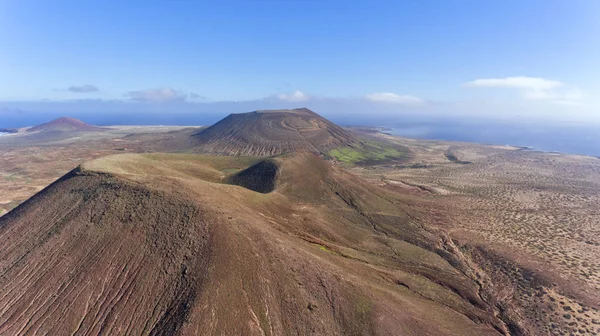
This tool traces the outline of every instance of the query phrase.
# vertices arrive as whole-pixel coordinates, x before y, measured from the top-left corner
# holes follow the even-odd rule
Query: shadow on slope
[[[272,192],[275,188],[276,178],[278,171],[277,163],[273,160],[263,160],[240,172],[230,176],[226,180],[227,183],[244,187],[251,190],[262,193],[267,193]]]

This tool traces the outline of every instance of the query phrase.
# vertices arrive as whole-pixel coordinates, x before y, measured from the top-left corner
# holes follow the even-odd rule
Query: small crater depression
[[[230,176],[226,180],[227,183],[244,187],[251,190],[261,193],[270,193],[275,189],[276,179],[278,171],[278,165],[272,160],[264,160],[240,172]]]

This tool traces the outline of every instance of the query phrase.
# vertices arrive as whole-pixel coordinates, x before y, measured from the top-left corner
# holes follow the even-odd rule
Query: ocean
[[[534,122],[522,120],[501,121],[482,118],[478,119],[471,117],[429,117],[413,114],[407,114],[395,117],[372,115],[346,115],[341,113],[330,115],[324,113],[325,117],[342,126],[379,126],[391,129],[389,133],[406,137],[444,140],[531,147],[537,150],[596,156],[600,158],[600,124],[551,123],[538,121]],[[0,119],[0,128],[6,127],[10,128],[36,125],[64,115],[68,115],[99,126],[116,125],[210,125],[227,115],[227,113],[208,112],[204,113],[182,113],[178,114],[158,113],[141,114],[137,113],[54,113],[25,113],[4,113]],[[239,113],[245,110],[232,110]]]
[[[600,157],[600,125],[565,124],[515,123],[506,122],[445,120],[445,121],[411,122],[404,122],[395,125],[391,124],[387,126],[390,130],[385,132],[395,135],[414,138],[472,142],[476,143],[530,147],[535,150],[595,156]]]

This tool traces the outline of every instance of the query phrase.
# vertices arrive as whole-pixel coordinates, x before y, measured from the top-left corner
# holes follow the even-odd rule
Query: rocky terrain
[[[333,149],[345,146],[353,146],[359,144],[360,140],[351,133],[313,112],[306,109],[257,111],[248,113],[232,114],[210,127],[193,136],[198,144],[196,150],[202,153],[225,155],[270,156],[295,151],[308,151],[316,153],[326,154]]]
[[[386,187],[430,200],[437,205],[432,207],[451,218],[445,224],[445,229],[461,247],[488,275],[487,285],[497,288],[497,299],[506,301],[519,324],[521,334],[540,335],[600,335],[600,242],[598,238],[600,229],[600,160],[594,157],[538,152],[518,147],[481,145],[466,143],[406,139],[380,134],[378,138],[398,143],[411,148],[412,163],[352,169],[356,173]]]
[[[160,152],[181,151],[192,147],[191,134],[198,132],[200,128],[153,126],[109,126],[102,132],[50,132],[50,137],[47,132],[29,133],[24,132],[0,137],[0,216],[12,209],[80,164],[96,158],[119,153]]]
[[[600,335],[599,256],[600,162],[597,158],[532,151],[524,148],[408,139],[391,136],[370,128],[342,129],[306,109],[235,114],[202,132],[191,128],[110,128],[102,132],[64,132],[68,137],[42,142],[21,133],[0,138],[0,211],[14,209],[0,217],[0,335],[123,335],[223,334],[233,335]],[[202,141],[220,127],[225,134],[217,140]],[[61,178],[25,202],[20,203],[63,174]],[[216,156],[196,153],[215,149]]]
[[[311,334],[326,335],[408,334],[431,335],[493,335],[508,333],[510,320],[501,314],[501,307],[489,303],[479,285],[473,268],[448,237],[433,226],[419,206],[402,195],[371,185],[311,153],[296,153],[268,161],[269,168],[255,168],[254,159],[203,156],[182,154],[117,155],[95,160],[76,169],[0,219],[0,302],[0,334],[75,334],[80,335],[113,334],[169,335],[174,334],[283,335]],[[274,187],[255,191],[246,188],[263,182]],[[232,174],[241,178],[226,178]]]

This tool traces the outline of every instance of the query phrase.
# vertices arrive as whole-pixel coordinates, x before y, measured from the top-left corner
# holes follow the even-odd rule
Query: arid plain
[[[388,188],[415,194],[436,204],[428,209],[444,219],[440,224],[488,274],[496,274],[494,281],[481,279],[484,286],[497,287],[507,301],[516,300],[524,309],[514,309],[539,330],[549,334],[566,335],[572,334],[593,335],[600,333],[600,179],[600,158],[593,157],[542,152],[520,147],[408,139],[377,132],[369,132],[364,135],[406,146],[410,152],[410,161],[403,164],[382,165],[371,167],[355,167],[350,170]]]
[[[15,238],[21,230],[43,238],[36,242],[6,243],[1,247],[14,255],[1,279],[9,286],[2,300],[10,303],[0,308],[1,330],[36,334],[73,326],[82,334],[97,334],[100,320],[115,331],[192,334],[194,330],[228,331],[249,334],[277,334],[287,329],[303,334],[411,334],[600,335],[600,158],[541,152],[519,147],[411,139],[392,136],[370,128],[343,129],[305,109],[289,111],[259,112],[225,119],[215,127],[236,128],[238,133],[212,130],[202,135],[200,127],[110,127],[94,131],[22,134],[0,137],[0,214],[4,215],[63,175],[71,173],[6,217],[2,234]],[[86,256],[88,247],[67,239],[69,235],[111,248],[111,239],[136,246],[129,261],[114,259],[127,267],[156,267],[143,257],[148,254],[169,271],[156,271],[157,287],[145,287],[148,279],[129,271],[106,278],[107,293],[98,294],[97,313],[92,313],[94,290],[83,267],[91,267],[84,257],[70,266],[51,255],[74,252]],[[125,312],[128,306],[104,297],[110,290],[133,297],[140,291],[155,291],[166,298],[155,304],[165,312],[145,317],[138,308],[152,303],[152,297],[140,299],[129,322],[110,315],[108,308]],[[65,220],[77,233],[61,232],[36,217],[36,206],[60,209],[55,201],[71,209],[70,199],[82,193],[79,209],[70,210]],[[52,285],[86,310],[78,322],[66,312],[51,309],[53,300],[61,305]],[[241,150],[252,155],[274,154],[273,159],[203,156],[195,153],[224,154]],[[314,153],[279,155],[288,131],[300,137],[286,146]],[[54,261],[66,278],[45,276],[40,260]],[[28,305],[25,295],[51,296],[38,307]],[[234,294],[226,296],[240,311],[219,304],[222,287]],[[210,225],[196,223],[190,209],[200,211]],[[191,254],[185,249],[196,244],[192,236],[206,242]],[[168,302],[172,281],[183,289]],[[159,219],[163,217],[179,225],[167,230]],[[184,219],[197,224],[197,232],[178,222]],[[113,266],[99,261],[95,267],[113,272]],[[67,289],[90,295],[87,303]],[[231,324],[238,313],[250,322]],[[205,240],[204,229],[216,234],[215,240]],[[156,210],[162,203],[174,204],[173,209]],[[223,133],[230,147],[220,147]],[[247,277],[249,282],[239,288],[238,280]],[[183,308],[172,314],[171,303]],[[27,223],[35,223],[38,231],[29,230]],[[35,271],[20,265],[24,259]],[[74,285],[62,288],[64,278]],[[119,197],[111,207],[109,197]],[[250,257],[255,268],[245,265]],[[142,329],[134,320],[147,323]],[[122,287],[119,282],[139,285]],[[162,152],[179,154],[134,154]],[[213,319],[204,320],[212,310]],[[182,251],[170,247],[187,246]],[[196,281],[207,285],[190,286]]]

